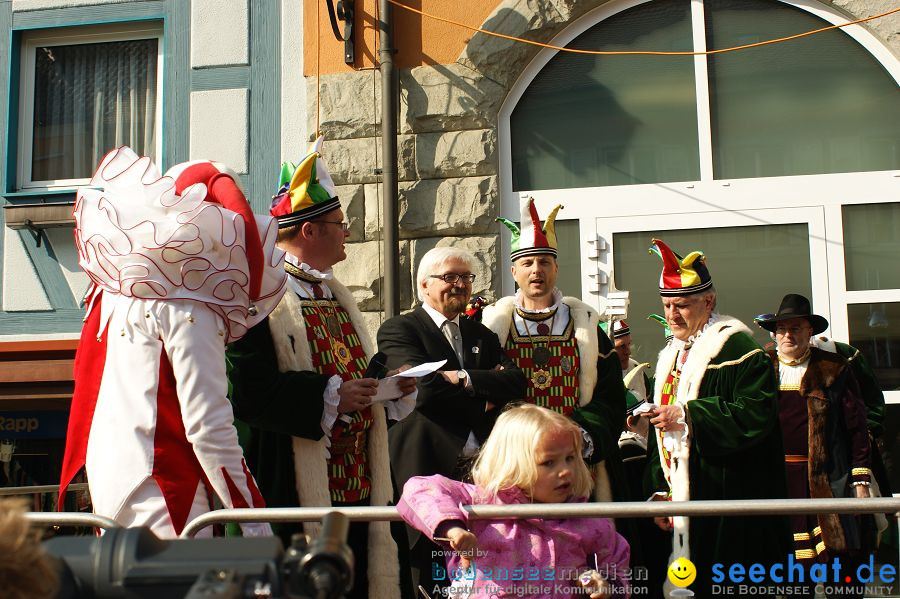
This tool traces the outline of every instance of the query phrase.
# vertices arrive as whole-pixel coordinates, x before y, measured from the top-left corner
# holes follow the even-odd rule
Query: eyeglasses
[[[775,328],[776,335],[784,335],[789,333],[793,336],[796,336],[802,333],[804,333],[811,329],[808,327],[804,327],[800,326],[796,327],[785,327],[779,326]]]
[[[448,273],[437,275],[431,275],[428,277],[440,279],[449,284],[455,284],[461,280],[468,284],[472,284],[476,278],[476,274],[460,274],[450,272],[452,273]]]
[[[318,220],[314,220],[310,222],[313,222],[325,224],[331,224],[340,225],[344,232],[349,232],[349,223],[345,221],[340,221]]]

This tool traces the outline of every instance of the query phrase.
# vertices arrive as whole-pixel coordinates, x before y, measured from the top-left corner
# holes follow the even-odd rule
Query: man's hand
[[[371,397],[376,394],[378,382],[376,379],[368,378],[354,379],[343,382],[338,389],[338,393],[340,400],[337,408],[339,413],[345,413],[362,410],[371,404]]]
[[[413,393],[416,389],[418,379],[414,377],[398,377],[398,388],[402,394],[401,397],[404,397]],[[387,376],[393,376],[412,367],[406,363],[398,368],[387,373]]]
[[[857,485],[853,488],[855,488],[855,498],[870,498],[870,487],[865,485]]]
[[[673,530],[674,526],[674,518],[670,516],[657,516],[653,518],[655,524],[661,529],[666,532]],[[669,501],[672,499],[664,493],[656,493],[650,497],[650,501]]]
[[[684,412],[680,405],[666,405],[662,406],[656,406],[652,409],[640,415],[650,418],[650,423],[663,432],[678,431],[684,430],[684,425],[677,420],[684,418]]]
[[[451,370],[445,371],[441,370],[443,371],[439,371],[440,375],[449,383],[455,386],[459,386],[459,379],[457,375],[457,370]]]

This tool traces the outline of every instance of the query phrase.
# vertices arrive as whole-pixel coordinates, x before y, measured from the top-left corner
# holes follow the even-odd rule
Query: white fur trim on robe
[[[751,331],[740,321],[729,316],[721,316],[695,340],[681,372],[675,401],[687,413],[686,403],[697,398],[702,381],[711,360],[719,354],[727,340],[733,335],[740,332],[752,335]],[[657,436],[659,458],[663,470],[670,482],[673,501],[690,501],[690,478],[689,473],[690,435],[683,435],[680,431],[675,434],[666,433],[670,439],[672,467],[670,472],[663,454],[663,441]],[[669,343],[659,354],[656,371],[654,395],[654,403],[660,405],[662,388],[675,363],[679,349]],[[674,516],[673,552],[668,563],[682,557],[689,559],[689,518],[682,516]],[[667,597],[673,588],[667,579],[665,587]]]
[[[294,292],[288,292],[270,316],[270,331],[281,371],[314,371],[300,299]],[[296,437],[292,439],[299,505],[306,507],[331,506],[328,478],[326,436],[316,441]],[[393,599],[399,595],[399,577],[396,545],[391,536],[388,522],[370,522],[369,527],[368,552],[368,594],[373,599]],[[383,405],[374,402],[371,406],[374,420],[368,432],[368,451],[371,480],[371,506],[387,506],[393,498],[393,488],[391,483],[386,420]],[[333,293],[334,298],[347,312],[367,359],[374,355],[374,346],[369,336],[362,316],[350,291],[336,280],[332,279],[324,282]],[[303,529],[309,534],[319,534],[321,524],[306,522]],[[300,391],[299,398],[322,401],[321,397],[309,398]]]

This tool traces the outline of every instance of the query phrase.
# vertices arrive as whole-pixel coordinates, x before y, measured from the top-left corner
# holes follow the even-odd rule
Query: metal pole
[[[661,501],[546,504],[478,505],[461,506],[471,519],[498,518],[574,518],[597,517],[646,517],[679,515],[692,516],[737,516],[804,513],[858,513],[897,512],[900,508],[900,498],[858,498],[818,499],[778,499],[722,501],[704,500],[681,502]],[[182,538],[193,537],[197,531],[217,522],[288,522],[319,521],[330,512],[339,511],[351,521],[395,521],[401,519],[395,507],[370,507],[262,508],[224,509],[206,513],[189,522],[181,534]]]
[[[50,525],[71,526],[94,527],[108,529],[119,527],[120,525],[111,519],[106,517],[87,513],[57,512],[29,512],[25,514],[25,519],[34,525]]]
[[[382,290],[385,319],[399,314],[399,235],[397,123],[399,110],[397,76],[393,60],[393,31],[392,6],[388,0],[379,0],[380,22],[378,23],[380,44],[379,55],[382,89],[382,112],[381,116],[382,136],[382,207],[383,225],[382,234],[384,258],[384,274]]]
[[[0,496],[10,496],[55,493],[59,491],[59,485],[41,485],[37,486],[5,487],[0,488]],[[68,491],[73,491],[88,490],[88,483],[73,483],[68,486]]]

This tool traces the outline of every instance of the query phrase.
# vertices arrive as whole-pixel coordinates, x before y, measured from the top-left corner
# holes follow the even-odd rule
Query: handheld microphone
[[[369,378],[380,379],[385,377],[388,369],[386,365],[387,357],[383,352],[376,352],[370,360],[364,375],[365,378]]]

